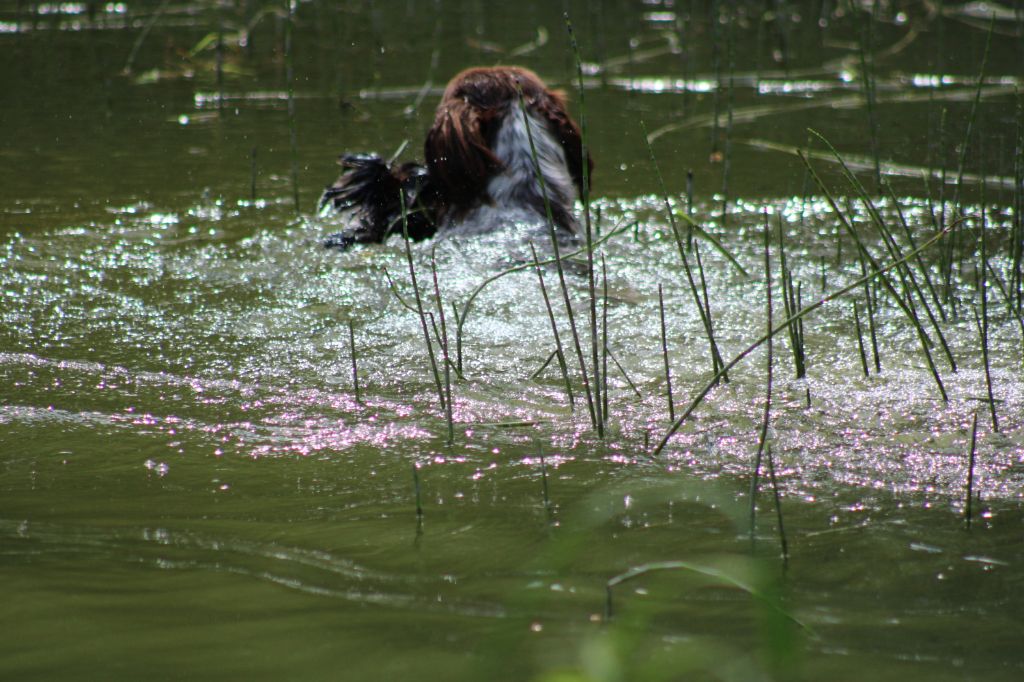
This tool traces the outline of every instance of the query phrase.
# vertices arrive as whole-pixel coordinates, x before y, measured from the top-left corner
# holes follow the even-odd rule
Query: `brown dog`
[[[321,211],[342,211],[354,221],[351,227],[326,239],[325,246],[345,248],[355,243],[381,242],[393,233],[403,233],[402,202],[406,208],[409,237],[416,239],[431,237],[439,229],[462,227],[476,231],[486,231],[500,225],[525,222],[546,223],[545,193],[557,228],[575,235],[577,228],[573,207],[583,185],[583,150],[579,127],[568,114],[562,93],[548,89],[536,74],[522,67],[469,68],[455,76],[446,88],[424,146],[426,166],[416,163],[388,164],[374,154],[346,154],[341,157],[342,177],[326,189],[320,201]],[[538,168],[543,180],[543,189],[537,177]],[[588,179],[592,163],[588,155]]]

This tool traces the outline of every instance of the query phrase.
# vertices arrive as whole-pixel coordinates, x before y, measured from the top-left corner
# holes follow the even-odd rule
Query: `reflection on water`
[[[455,438],[450,446],[418,318],[399,302],[413,296],[403,243],[328,253],[318,243],[338,226],[307,213],[341,150],[418,151],[438,91],[449,75],[469,64],[518,61],[570,89],[574,73],[557,7],[449,1],[437,5],[298,2],[295,35],[298,176],[303,212],[293,210],[283,37],[287,13],[253,4],[0,3],[0,43],[20,57],[0,70],[5,125],[18,136],[0,149],[0,377],[0,534],[5,603],[21,627],[3,646],[2,670],[21,679],[76,675],[98,658],[101,678],[149,669],[154,658],[172,651],[183,671],[243,672],[242,640],[267,677],[332,678],[342,660],[351,676],[526,679],[575,665],[597,680],[600,659],[652,680],[662,664],[743,679],[786,677],[753,651],[771,637],[761,601],[792,615],[805,678],[847,678],[854,669],[958,679],[963,667],[992,679],[1016,679],[1022,664],[1011,637],[1020,609],[1020,501],[1024,476],[1022,332],[1014,307],[1020,233],[1019,38],[1022,17],[998,5],[984,84],[976,82],[990,21],[967,6],[880,6],[873,23],[844,2],[762,21],[758,4],[742,5],[735,20],[709,21],[709,8],[680,2],[570,4],[584,52],[589,127],[596,161],[594,214],[607,264],[608,437],[593,434],[579,383],[573,410],[560,375],[546,310],[522,235],[456,236],[411,246],[421,286],[435,262],[449,333],[461,324],[461,376],[452,385]],[[761,347],[729,372],[655,458],[651,450],[669,428],[657,291],[664,287],[668,348],[677,414],[706,386],[713,372],[701,318],[683,274],[638,120],[645,121],[679,214],[690,213],[750,275],[745,277],[710,240],[697,237],[718,345],[728,361],[765,330],[762,223],[782,224],[788,267],[806,305],[862,276],[856,243],[841,227],[830,199],[794,156],[802,150],[875,259],[893,261],[869,210],[823,145],[808,143],[808,126],[828,137],[859,176],[904,254],[961,211],[974,216],[933,247],[890,281],[921,313],[931,357],[950,401],[943,402],[913,324],[882,285],[859,287],[804,319],[807,377],[796,379],[790,336],[776,336],[770,439],[792,557],[780,579],[771,491],[764,485],[751,551],[748,483],[764,408],[766,355]],[[616,588],[616,622],[604,628],[605,581],[641,563],[688,561],[732,578],[732,587],[676,571],[638,578]],[[972,532],[961,529],[972,419],[979,415]],[[979,332],[983,283],[990,378],[1000,430],[993,429]],[[581,312],[587,297],[586,268],[578,256],[567,281]],[[648,672],[619,651],[624,637],[658,661]],[[776,323],[783,315],[780,250],[772,237]],[[872,126],[864,94],[865,68],[876,94]],[[868,314],[874,326],[882,371],[874,372]],[[352,323],[361,395],[352,387]],[[854,299],[863,329],[863,364],[854,321]],[[557,305],[557,276],[548,268],[544,279]],[[961,145],[973,109],[974,138]],[[426,515],[416,522],[416,486]]]

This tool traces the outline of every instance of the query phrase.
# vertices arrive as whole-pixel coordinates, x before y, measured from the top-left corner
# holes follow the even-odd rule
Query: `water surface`
[[[496,279],[475,297],[463,325],[463,377],[452,384],[454,437],[450,445],[419,322],[388,287],[413,300],[405,246],[400,240],[337,254],[318,245],[339,224],[315,215],[315,202],[343,150],[405,151],[415,159],[446,78],[468,65],[519,62],[575,94],[575,68],[558,3],[502,4],[449,0],[435,3],[297,3],[290,61],[283,56],[288,17],[277,8],[196,3],[0,3],[4,140],[0,166],[0,519],[4,673],[13,678],[515,679],[1017,679],[1021,676],[1023,338],[992,276],[986,279],[990,371],[999,429],[993,427],[978,329],[980,238],[1000,283],[1012,283],[1020,114],[1021,16],[998,6],[982,88],[976,87],[990,21],[971,5],[879,7],[874,19],[844,4],[785,5],[763,18],[756,2],[720,19],[701,3],[568,3],[584,58],[586,112],[596,166],[594,213],[608,274],[609,424],[602,440],[591,427],[577,370],[573,410],[555,364],[533,377],[555,347],[535,271],[525,268]],[[762,224],[782,225],[788,262],[806,305],[860,277],[854,243],[793,151],[802,147],[875,258],[892,262],[868,211],[809,128],[819,130],[848,159],[906,250],[897,204],[919,245],[962,210],[941,329],[958,368],[954,373],[929,326],[944,402],[908,318],[880,286],[873,289],[881,372],[873,371],[863,289],[820,308],[804,321],[807,377],[796,379],[789,336],[776,336],[770,439],[790,557],[783,565],[771,486],[762,470],[756,530],[749,533],[750,480],[764,409],[766,355],[761,347],[730,372],[656,456],[651,452],[669,428],[657,288],[664,288],[674,406],[679,414],[712,378],[711,358],[643,138],[642,119],[678,213],[688,212],[735,257],[746,276],[708,241],[697,238],[721,355],[730,360],[765,331]],[[478,285],[529,260],[529,246],[515,235],[415,243],[410,249],[421,287],[435,262],[449,331]],[[686,562],[615,586],[609,619],[606,582],[629,569],[658,562]],[[972,422],[978,414],[972,527],[963,522]],[[586,268],[567,267],[567,285],[582,321],[588,296]],[[543,270],[565,340],[569,336],[554,269]],[[922,253],[923,265],[941,285],[943,243]],[[778,246],[773,242],[774,319],[783,317]],[[870,375],[862,373],[852,301],[862,316]],[[359,399],[351,379],[350,322],[358,355]],[[289,61],[293,70],[295,153],[288,115]],[[866,64],[875,90],[870,111],[864,89]],[[967,121],[973,129],[956,189]],[[424,515],[416,516],[414,466]]]

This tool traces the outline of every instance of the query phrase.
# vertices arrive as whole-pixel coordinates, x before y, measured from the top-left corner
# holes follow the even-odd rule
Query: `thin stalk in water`
[[[985,378],[986,382],[987,403],[989,407],[994,432],[999,432],[999,428],[990,370],[987,335],[987,321],[983,320],[983,316],[979,316],[977,308],[973,307],[973,311],[982,351]]]
[[[920,257],[915,260],[918,270],[924,278],[929,294],[943,321],[947,321],[946,312],[940,301],[938,294],[932,282],[930,275],[930,270]],[[916,248],[916,241],[909,227],[894,191],[891,185],[888,181],[884,181],[887,192],[897,212],[899,223],[902,227],[909,244],[912,249]]]
[[[530,377],[531,379],[535,379],[539,377],[547,368],[550,364],[559,354],[557,347],[548,356],[545,361]]]
[[[582,171],[581,198],[584,209],[586,249],[587,257],[591,347],[594,383],[594,398],[599,435],[603,436],[605,402],[602,401],[602,386],[599,359],[598,317],[596,303],[596,288],[595,279],[593,233],[591,219],[589,189],[589,166],[588,133],[585,102],[582,62],[572,23],[567,12],[564,16],[577,70],[579,104],[578,104],[581,139],[581,167]]]
[[[152,29],[162,16],[166,8],[169,4],[169,0],[161,0],[161,2],[152,14],[133,44],[125,65],[122,71],[123,75],[131,75],[135,61],[139,51]],[[19,32],[20,30],[20,16],[18,22]]]
[[[684,246],[676,224],[668,193],[655,156],[647,134],[646,127],[642,119],[640,123],[651,160],[661,187],[663,200],[670,225],[684,267],[684,271],[692,294],[702,321],[709,344],[713,363],[713,371],[717,376],[723,363],[714,335],[708,311],[704,307],[689,265]],[[722,375],[722,381],[728,382],[727,373]]]
[[[973,490],[975,464],[977,427],[978,419],[977,411],[974,411],[969,452],[969,457],[966,496],[964,510],[964,517],[967,528],[970,528],[972,520],[972,512]]]
[[[987,294],[987,285],[988,255],[986,233],[986,210],[982,207],[980,236],[981,248],[981,267],[978,274],[979,293],[981,305],[981,314],[979,319],[978,311],[974,308],[974,315],[979,334],[983,359],[988,399],[992,423],[993,431],[999,433],[999,428],[996,410],[990,369],[989,348],[989,328]]]
[[[421,499],[421,486],[418,471],[418,466],[413,462],[412,468],[414,488],[416,513],[417,519],[422,521],[423,513],[423,509]]]
[[[770,253],[770,224],[767,211],[764,211],[764,261],[767,329],[766,364],[766,387],[765,404],[758,443],[751,480],[750,499],[750,538],[752,544],[755,538],[756,522],[756,505],[762,457],[764,452],[769,427],[773,376],[773,345],[772,336],[773,316]]]
[[[674,421],[675,417],[671,379],[671,373],[667,343],[667,337],[663,296],[663,288],[660,282],[658,288],[659,313],[661,336],[662,353],[663,357],[666,383],[666,395],[670,421]]]
[[[549,232],[555,257],[555,262],[564,303],[583,380],[588,407],[593,427],[598,431],[598,435],[603,438],[603,423],[598,419],[600,407],[596,406],[577,328],[562,264],[555,223],[546,187],[546,182],[540,168],[530,120],[526,107],[525,98],[520,90],[519,95],[519,103],[531,151],[531,157],[535,176],[540,186],[548,224]],[[588,248],[590,255],[592,259],[592,248]]]
[[[602,413],[606,423],[609,415],[608,374],[608,357],[609,353],[608,338],[608,275],[605,255],[602,253],[601,257],[602,271],[602,365],[601,377],[604,383],[602,390],[602,394],[604,402]]]
[[[881,374],[881,369],[880,356],[875,319],[875,295],[869,282],[865,280],[864,289],[867,312],[869,332],[875,369],[876,374]],[[863,258],[859,260],[861,268],[862,276],[867,276],[867,266]]]
[[[444,366],[444,388],[445,398],[444,403],[447,425],[447,445],[453,444],[454,440],[453,412],[451,388],[451,363],[449,355],[449,343],[445,315],[438,281],[435,255],[436,247],[436,241],[431,254],[431,270],[437,310],[441,325],[441,347]]]
[[[777,225],[778,242],[779,246],[780,274],[785,316],[790,317],[799,309],[796,288],[793,282],[791,270],[787,263],[781,215],[779,215]],[[793,356],[795,377],[799,380],[806,377],[805,350],[802,333],[802,327],[795,322],[787,329]]]
[[[692,223],[693,207],[694,177],[692,169],[687,171],[686,184],[687,208],[687,214],[692,220],[687,223],[686,244],[688,250],[692,248],[692,240],[693,234]]]
[[[407,215],[404,193],[399,189],[402,223],[407,261],[414,292],[415,302],[415,308],[419,316],[432,372],[434,378],[440,405],[443,409],[446,402],[443,388],[427,323],[427,315],[424,309],[417,281],[411,250],[411,241],[409,237]]]
[[[927,317],[939,339],[940,345],[953,372],[957,372],[957,364],[939,325],[911,269],[908,264],[896,271],[903,291],[904,310],[911,316],[916,325],[920,327],[914,295],[925,310]],[[845,176],[858,193],[870,217],[882,236],[882,240],[893,261],[902,257],[902,250],[894,238],[892,232],[884,220],[865,189],[830,142],[816,131],[812,131],[830,150],[842,167]]]
[[[623,366],[622,366],[612,350],[609,346],[607,353],[610,358],[624,378],[636,397],[642,399],[642,395]]]
[[[361,403],[357,363],[357,351],[356,349],[353,322],[349,319],[348,324],[350,346],[352,373],[352,377],[356,403]]]
[[[886,289],[892,299],[901,308],[913,325],[917,333],[921,347],[931,373],[944,402],[948,402],[948,396],[944,385],[932,358],[930,350],[932,343],[912,308],[908,304],[896,291],[886,274],[889,268],[883,269],[866,248],[859,236],[840,209],[829,191],[802,153],[798,151],[798,156],[810,171],[816,183],[824,194],[834,212],[848,234],[853,238],[859,252],[871,267],[872,272],[879,275],[879,280]],[[894,262],[898,267],[906,262],[908,258],[904,257]],[[955,228],[959,221],[954,221],[949,227]],[[939,234],[945,235],[945,231]]]
[[[854,316],[857,338],[859,354],[863,371],[864,377],[868,379],[869,375],[868,363],[866,355],[859,309],[855,299],[853,305]]]
[[[712,378],[696,396],[681,416],[673,423],[650,456],[658,456],[670,439],[716,385],[722,374],[732,368],[775,335],[786,329],[794,320],[805,317],[825,304],[843,296],[867,282],[888,272],[902,264],[900,261],[884,266],[880,266],[865,276],[803,308],[794,315],[777,324],[770,332],[757,340],[735,356],[716,376]],[[946,235],[951,226],[946,230],[937,234],[925,242],[915,251],[907,255],[906,260],[934,244]]]
[[[454,315],[457,323],[456,334],[456,345],[459,352],[457,365],[460,376],[462,369],[462,350],[463,329],[476,298],[481,294],[484,289],[494,282],[510,274],[534,267],[533,262],[527,261],[501,271],[485,279],[472,290],[462,305],[461,313]],[[599,246],[616,236],[623,234],[631,228],[635,228],[639,224],[635,222],[631,225],[618,226],[594,242],[595,247]],[[540,261],[539,265],[547,265],[554,264],[559,260],[567,260],[583,252],[585,247],[564,255],[558,254],[553,258]]]
[[[456,365],[457,373],[461,379],[463,367],[462,360],[463,356],[462,349],[462,333],[461,335],[462,324],[458,308],[455,302],[450,301],[456,325]]]
[[[550,509],[551,506],[549,497],[548,480],[545,456],[538,440],[538,453],[541,465],[543,503],[545,509]]]
[[[789,555],[787,537],[785,531],[781,506],[781,501],[779,489],[776,477],[774,462],[771,446],[767,448],[767,460],[769,475],[773,491],[773,495],[775,504],[780,541],[783,565],[787,567]]]
[[[217,36],[215,50],[215,78],[218,96],[218,116],[223,117],[224,107],[224,75],[223,71],[224,57],[224,47],[223,43],[224,33],[223,21],[218,11],[218,17]]]
[[[699,246],[696,242],[693,246],[693,252],[695,257],[700,284],[704,308],[707,314],[708,325],[713,333],[714,331],[714,326],[706,281]],[[718,357],[714,371],[719,370],[721,363],[721,358]]]
[[[1016,112],[1016,140],[1014,158],[1014,181],[1013,200],[1014,212],[1012,234],[1010,291],[1014,298],[1007,297],[1008,301],[1016,301],[1010,305],[1016,308],[1018,318],[1024,307],[1024,248],[1024,100],[1018,92]],[[1024,18],[1024,8],[1018,16]]]
[[[1015,307],[1011,296],[1006,287],[989,262],[987,267],[993,282],[995,282],[1002,298],[1007,308],[1008,314],[1017,321],[1020,329],[1022,345],[1022,351],[1024,351],[1024,315]]]
[[[553,311],[546,288],[542,271],[539,264],[536,251],[532,242],[530,242],[530,246],[534,264],[537,274],[541,291],[555,341],[556,345],[555,353],[558,359],[561,372],[564,382],[571,409],[574,409],[575,405],[573,390],[568,376],[568,372],[562,344]]]

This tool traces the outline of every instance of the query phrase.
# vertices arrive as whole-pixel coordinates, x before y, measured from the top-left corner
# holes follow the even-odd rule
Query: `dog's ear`
[[[328,237],[325,246],[345,249],[356,243],[378,243],[384,241],[390,234],[403,232],[401,203],[404,196],[406,208],[406,221],[410,238],[421,239],[431,236],[436,232],[436,192],[425,169],[417,163],[406,163],[400,166],[389,165],[376,154],[345,154],[339,159],[344,173],[335,183],[325,189],[320,201],[320,211],[349,212],[350,225],[346,230]]]
[[[468,204],[478,197],[484,196],[488,179],[502,168],[502,163],[492,152],[489,141],[493,136],[494,111],[478,108],[464,98],[452,98],[446,97],[439,108],[433,125],[427,136],[424,148],[426,160],[431,178],[437,185],[440,192],[449,203]]]
[[[535,111],[547,121],[563,149],[569,170],[578,191],[582,194],[583,182],[583,147],[581,131],[569,114],[566,106],[564,93],[559,90],[546,90],[535,99],[533,104]],[[588,151],[587,158],[587,178],[592,181],[593,160]]]

